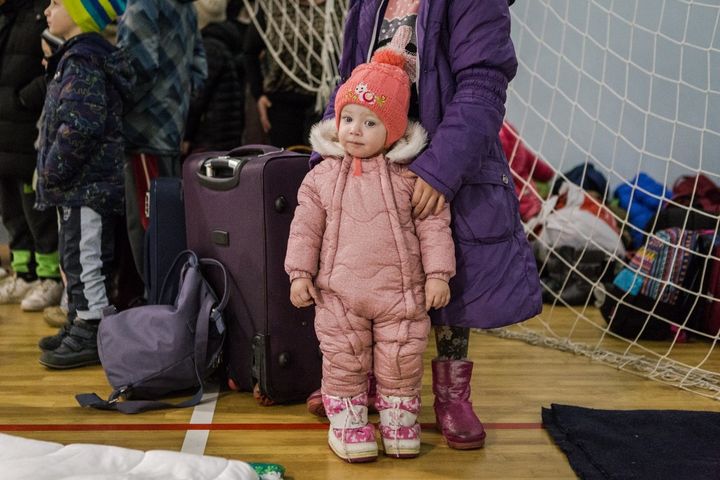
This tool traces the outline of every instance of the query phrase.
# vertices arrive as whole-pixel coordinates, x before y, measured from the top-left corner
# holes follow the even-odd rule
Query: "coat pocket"
[[[515,227],[515,213],[516,209],[514,187],[508,172],[493,169],[489,169],[477,173],[463,185],[451,203],[453,216],[453,230],[458,240],[465,243],[479,243],[483,244],[498,243],[509,239],[513,234]]]

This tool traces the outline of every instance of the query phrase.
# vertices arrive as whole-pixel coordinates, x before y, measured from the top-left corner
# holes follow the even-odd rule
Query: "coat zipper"
[[[372,57],[376,41],[377,31],[379,21],[380,13],[385,0],[378,2],[378,7],[376,12],[376,16],[375,20],[368,52],[366,62],[370,62]]]

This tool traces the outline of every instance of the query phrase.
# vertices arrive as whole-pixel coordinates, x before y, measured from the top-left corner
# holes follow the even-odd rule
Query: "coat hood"
[[[48,75],[52,76],[68,51],[72,47],[71,56],[78,56],[90,59],[99,63],[107,76],[121,96],[126,99],[130,97],[135,81],[135,73],[131,66],[129,57],[126,51],[118,49],[105,40],[99,33],[85,33],[72,38],[63,45],[53,56],[48,66]]]
[[[215,22],[209,24],[201,31],[203,38],[213,38],[219,40],[232,49],[242,48],[243,39],[242,38],[239,30],[236,26],[229,22]]]
[[[427,133],[423,127],[417,122],[409,122],[406,130],[403,136],[396,142],[391,147],[385,155],[386,159],[391,163],[404,164],[409,164],[425,147],[427,143]],[[316,124],[311,128],[310,139],[312,149],[323,156],[344,157],[345,153],[339,142],[337,128],[334,119],[327,119]]]

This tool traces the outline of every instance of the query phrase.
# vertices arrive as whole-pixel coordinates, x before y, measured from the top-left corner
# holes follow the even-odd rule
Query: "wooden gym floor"
[[[433,340],[425,357],[426,367],[420,422],[424,423],[422,451],[418,459],[398,460],[382,457],[372,464],[348,465],[337,459],[326,446],[326,422],[308,414],[303,405],[258,407],[249,393],[224,392],[206,408],[165,411],[126,416],[118,413],[87,410],[75,405],[74,394],[93,391],[105,397],[110,390],[100,366],[67,371],[51,371],[38,364],[37,339],[55,332],[43,322],[41,313],[22,313],[18,306],[0,306],[0,431],[29,438],[66,443],[98,443],[145,450],[160,449],[195,452],[247,461],[282,463],[287,469],[287,478],[316,480],[346,478],[357,480],[383,478],[406,479],[567,479],[576,478],[566,459],[541,426],[541,407],[556,403],[606,409],[681,409],[719,411],[720,402],[629,374],[579,356],[479,333],[472,333],[470,348],[475,367],[471,392],[475,409],[489,431],[485,448],[474,451],[450,450],[430,425],[433,421],[429,365],[434,353]],[[555,326],[570,325],[574,317],[567,310],[547,307],[545,314]],[[688,352],[707,353],[707,344],[686,344]],[[713,354],[714,371],[720,371],[718,354]]]

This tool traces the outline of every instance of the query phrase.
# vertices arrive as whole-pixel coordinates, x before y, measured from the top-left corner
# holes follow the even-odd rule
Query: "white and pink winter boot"
[[[386,456],[398,458],[413,458],[418,456],[420,452],[420,436],[421,428],[417,420],[420,409],[420,396],[410,397],[386,396],[381,394],[377,396],[376,405],[380,415],[380,431]]]
[[[325,411],[330,422],[330,426],[328,434],[328,444],[335,454],[342,459],[350,463],[370,462],[377,459],[378,449],[375,437],[375,429],[373,425],[368,423],[368,395],[363,393],[354,397],[337,397],[323,394],[322,398]]]

